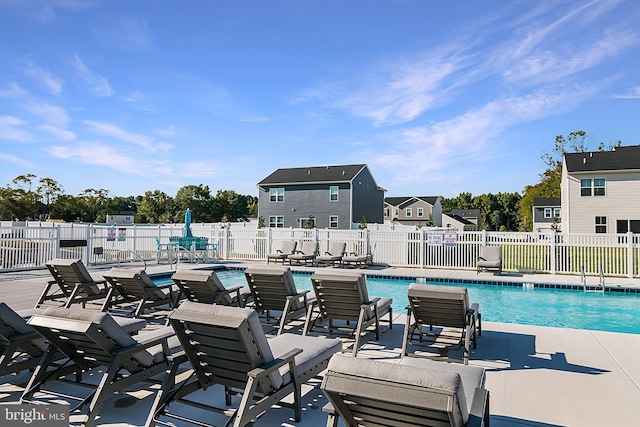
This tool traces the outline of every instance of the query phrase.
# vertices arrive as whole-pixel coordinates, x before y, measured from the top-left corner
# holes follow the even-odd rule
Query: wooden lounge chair
[[[404,333],[402,352],[403,357],[408,354],[408,345],[412,344],[419,348],[426,348],[438,351],[442,356],[446,356],[450,350],[464,348],[463,363],[468,364],[471,341],[476,349],[476,333],[481,336],[481,316],[478,303],[470,304],[467,289],[450,286],[432,285],[412,283],[409,287],[408,294],[409,301],[406,325]]]
[[[154,426],[162,416],[172,416],[167,407],[173,402],[179,402],[220,413],[232,413],[226,425],[244,426],[275,404],[294,407],[295,421],[301,421],[301,385],[324,370],[331,356],[340,350],[341,344],[339,340],[300,336],[286,333],[267,341],[256,312],[250,309],[197,303],[186,301],[170,315],[169,320],[182,344],[184,353],[175,359],[173,365],[167,374],[150,413],[146,426]],[[197,390],[205,390],[217,384],[224,385],[225,406],[231,406],[233,396],[241,397],[240,405],[233,412],[184,398]],[[191,375],[181,383],[176,383],[177,368],[188,359],[191,367]],[[209,425],[197,420],[190,420],[180,415],[180,419],[200,426]],[[293,393],[293,405],[284,404],[281,399]],[[207,402],[212,399],[203,395]]]
[[[42,314],[47,308],[39,308],[15,311],[4,302],[0,302],[0,377],[9,374],[15,374],[27,369],[32,369],[37,366],[46,349],[46,342],[36,330],[26,322],[34,315]],[[118,324],[129,334],[135,334],[146,326],[146,320],[114,317]]]
[[[305,290],[298,292],[290,268],[282,266],[251,266],[245,270],[245,276],[251,292],[253,300],[252,307],[260,313],[265,313],[269,320],[273,311],[280,312],[279,325],[277,335],[281,334],[286,324],[295,319],[305,315],[308,307],[308,303],[307,294],[311,291]]]
[[[138,317],[142,315],[146,309],[166,305],[175,307],[177,299],[177,294],[173,290],[173,284],[161,286],[156,285],[146,273],[144,269],[132,268],[113,268],[102,276],[112,285],[121,301],[112,301],[111,305],[117,304],[121,302],[128,303],[132,303],[139,301],[138,305],[134,312],[134,316]],[[113,299],[116,300],[115,294]]]
[[[281,261],[284,266],[284,263],[287,259],[287,257],[295,252],[297,245],[297,241],[283,241],[280,248],[275,252],[267,254],[267,265],[272,260],[277,263],[277,261]]]
[[[342,259],[345,253],[346,247],[346,242],[330,242],[328,249],[324,254],[317,257],[316,260],[317,264],[331,264],[334,268],[336,264],[341,264]]]
[[[225,287],[219,279],[214,270],[203,270],[186,269],[180,270],[173,274],[172,279],[180,291],[181,295],[185,296],[189,301],[213,304],[233,305],[241,307],[244,307],[246,299],[251,297],[251,292],[248,286],[237,285]]]
[[[178,348],[179,344],[171,326],[140,334],[133,337],[119,325],[113,317],[106,313],[89,310],[49,307],[40,315],[35,315],[27,322],[50,342],[20,399],[20,403],[32,403],[38,399],[38,392],[81,402],[70,411],[75,412],[87,405],[85,427],[90,427],[94,422],[105,399],[118,391],[130,387],[164,372],[168,368],[168,356]],[[61,395],[54,390],[43,390],[44,384],[54,380],[95,389],[89,396],[75,398],[66,392]],[[57,352],[61,352],[68,358],[68,362],[52,370],[52,362]],[[90,370],[88,381],[82,381],[82,373]],[[76,381],[64,379],[66,376],[75,372]],[[95,377],[99,378],[99,382],[91,381]]]
[[[500,252],[501,248],[500,246],[482,246],[480,249],[480,255],[477,262],[477,275],[481,270],[490,271],[495,271],[500,276],[502,272],[502,260]]]
[[[352,352],[355,357],[359,349],[360,338],[369,326],[375,325],[376,339],[379,339],[379,323],[382,316],[387,315],[390,329],[392,328],[392,298],[369,297],[366,282],[365,274],[352,272],[318,271],[312,275],[311,279],[316,298],[310,305],[306,319],[304,330],[305,336],[315,326],[328,322],[329,332],[345,328],[335,326],[333,322],[338,319],[348,322],[354,321],[353,329],[349,326],[348,330],[355,335],[355,342]]]
[[[300,250],[295,251],[293,254],[288,255],[289,264],[292,265],[292,263],[302,264],[307,265],[308,263],[315,264],[319,246],[318,242],[314,241],[304,241]]]
[[[427,426],[478,427],[489,424],[489,392],[485,387],[485,370],[480,367],[437,362],[423,359],[405,358],[397,363],[335,355],[329,363],[321,388],[330,402],[322,410],[328,413],[327,427],[337,427],[341,418],[347,427],[370,426]]]
[[[48,282],[35,307],[39,307],[48,302],[58,302],[63,306],[68,307],[76,303],[82,303],[84,308],[86,303],[91,301],[104,300],[100,306],[100,310],[105,310],[109,302],[112,290],[106,284],[105,280],[94,280],[88,272],[83,262],[79,259],[53,259],[45,263],[54,280]]]

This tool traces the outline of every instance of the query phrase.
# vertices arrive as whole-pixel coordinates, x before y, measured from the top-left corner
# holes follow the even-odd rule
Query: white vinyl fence
[[[529,273],[580,274],[583,268],[588,275],[597,275],[602,271],[607,276],[640,277],[640,234],[582,234],[499,232],[457,232],[445,229],[397,229],[353,230],[256,228],[233,224],[224,228],[219,224],[191,224],[194,236],[208,237],[210,243],[218,239],[217,257],[226,260],[264,260],[267,253],[275,252],[285,240],[305,241],[318,240],[321,254],[327,250],[330,241],[346,242],[348,253],[369,254],[374,263],[401,267],[457,269],[474,270],[481,245],[501,245],[504,270]],[[167,244],[170,237],[182,236],[183,224],[157,225],[112,226],[100,224],[70,224],[30,223],[21,227],[0,227],[0,272],[43,267],[46,261],[53,258],[80,258],[87,264],[109,264],[141,260],[156,262],[159,258],[158,243]]]

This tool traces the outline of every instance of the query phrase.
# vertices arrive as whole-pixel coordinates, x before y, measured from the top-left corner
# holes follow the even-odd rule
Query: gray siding
[[[259,188],[259,210],[258,215],[264,217],[266,226],[268,226],[270,216],[284,216],[284,224],[285,228],[291,227],[296,228],[300,227],[300,219],[306,219],[311,215],[315,218],[316,228],[328,228],[330,215],[337,215],[339,229],[350,229],[350,195],[349,184],[307,184],[291,186],[284,186],[284,202],[269,202],[269,187]],[[333,185],[337,185],[339,189],[337,202],[330,201],[329,188]],[[272,188],[283,188],[278,185]]]
[[[384,207],[384,191],[380,190],[369,172],[368,168],[364,168],[359,174],[354,177],[353,182],[353,216],[352,221],[358,224],[364,215],[368,223],[384,223],[383,211]]]

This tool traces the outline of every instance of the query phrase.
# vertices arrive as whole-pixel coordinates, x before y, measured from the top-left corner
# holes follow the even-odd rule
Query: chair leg
[[[405,327],[403,335],[403,339],[401,357],[405,357],[407,354],[407,350],[409,338],[409,331],[411,328],[411,323],[410,325],[411,317],[411,310],[408,310]]]

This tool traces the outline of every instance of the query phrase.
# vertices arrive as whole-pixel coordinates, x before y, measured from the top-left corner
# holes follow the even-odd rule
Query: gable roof
[[[448,212],[446,212],[447,215],[452,216],[458,216],[464,218],[472,217],[473,218],[479,218],[480,216],[480,210],[478,209],[453,209]]]
[[[404,204],[412,199],[420,200],[433,206],[436,202],[439,196],[403,196],[399,197],[386,197],[384,203],[392,206],[400,206]]]
[[[456,214],[453,214],[450,212],[442,214],[464,225],[478,225],[471,222],[463,217]]]
[[[330,182],[341,183],[350,182],[361,171],[365,168],[367,168],[366,164],[355,164],[351,165],[317,166],[311,167],[289,168],[280,168],[275,171],[258,183],[258,185],[275,185],[309,183],[332,183]]]
[[[607,171],[626,170],[640,170],[640,145],[634,146],[616,147],[611,151],[602,151],[578,153],[565,153],[564,158],[568,173],[575,172]]]
[[[536,207],[557,207],[561,206],[561,199],[559,198],[534,198],[533,202],[533,206]]]

